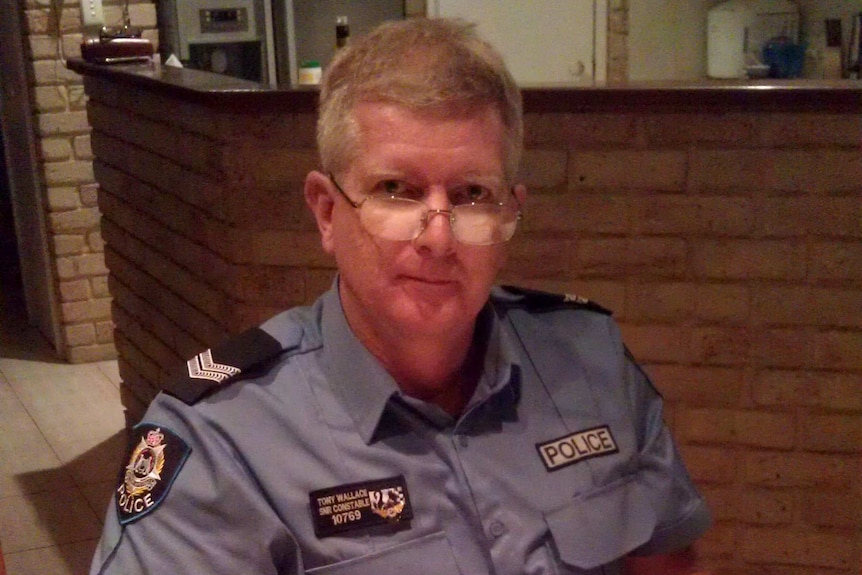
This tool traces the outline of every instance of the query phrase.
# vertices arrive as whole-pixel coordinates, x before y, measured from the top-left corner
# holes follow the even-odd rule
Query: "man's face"
[[[341,299],[351,326],[358,335],[380,339],[384,333],[401,337],[446,337],[470,330],[505,259],[505,244],[486,246],[465,245],[454,239],[447,215],[434,215],[419,237],[411,241],[389,241],[370,235],[360,223],[358,211],[331,189],[332,200],[331,227],[323,230],[323,248],[335,255],[340,273]],[[504,128],[498,113],[488,108],[470,116],[446,117],[419,115],[394,105],[366,103],[354,110],[359,136],[357,160],[345,174],[337,175],[345,192],[357,203],[383,181],[401,180],[424,190],[423,200],[431,209],[452,209],[447,191],[464,184],[490,182],[505,188],[503,152]]]

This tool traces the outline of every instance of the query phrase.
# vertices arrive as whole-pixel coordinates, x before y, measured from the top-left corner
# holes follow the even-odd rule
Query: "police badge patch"
[[[121,470],[115,500],[119,523],[125,525],[135,521],[153,510],[161,503],[185,461],[191,452],[191,448],[178,436],[166,428],[147,423],[142,423],[133,428],[133,438],[139,438],[138,443],[132,447],[131,454],[127,465]]]

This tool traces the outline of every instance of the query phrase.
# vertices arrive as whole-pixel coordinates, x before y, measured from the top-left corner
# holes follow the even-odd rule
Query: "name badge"
[[[403,475],[382,479],[341,485],[314,491],[309,494],[310,504],[315,534],[319,538],[331,536],[347,531],[397,523],[403,520],[413,519],[412,507]]]
[[[608,426],[606,425],[575,432],[569,435],[536,445],[538,451],[543,463],[548,471],[555,471],[570,465],[592,458],[617,453],[619,450]]]

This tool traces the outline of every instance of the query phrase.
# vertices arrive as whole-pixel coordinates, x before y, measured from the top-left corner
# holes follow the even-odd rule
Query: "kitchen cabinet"
[[[428,15],[434,17],[459,17],[476,23],[480,34],[492,43],[502,54],[515,79],[522,85],[539,85],[544,84],[567,85],[603,83],[606,77],[607,41],[607,0],[534,0],[528,3],[517,0],[428,0]]]

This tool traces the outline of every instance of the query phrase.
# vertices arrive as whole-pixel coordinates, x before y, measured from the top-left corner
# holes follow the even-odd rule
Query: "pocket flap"
[[[412,541],[396,545],[375,553],[308,570],[307,574],[322,575],[363,575],[371,573],[378,575],[403,575],[407,573],[419,575],[425,573],[443,573],[457,575],[460,571],[455,561],[453,552],[444,532],[437,532]]]
[[[590,569],[610,563],[646,543],[652,535],[657,519],[646,489],[641,486],[636,479],[630,478],[581,497],[567,506],[545,515],[546,520],[561,559],[566,564],[583,569]]]

